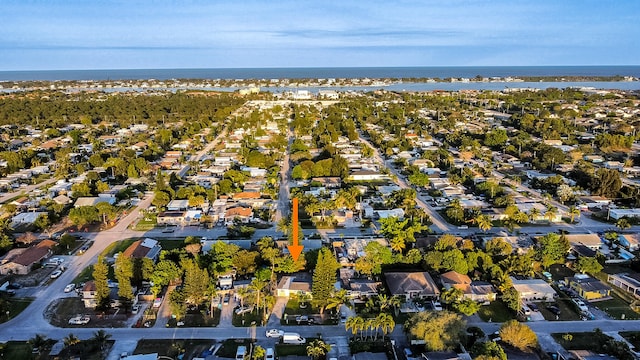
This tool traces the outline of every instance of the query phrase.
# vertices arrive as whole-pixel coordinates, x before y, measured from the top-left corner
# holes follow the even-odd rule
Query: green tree
[[[104,350],[105,346],[110,338],[111,338],[111,334],[109,334],[104,330],[98,330],[96,331],[95,331],[91,339],[93,341],[98,344],[101,350]]]
[[[571,223],[573,223],[576,217],[580,218],[581,213],[580,209],[579,209],[574,206],[570,206],[567,213],[570,218]]]
[[[505,256],[511,254],[513,250],[511,244],[510,244],[502,238],[492,238],[485,244],[485,248],[486,252],[493,256]]]
[[[481,214],[483,215],[479,215],[474,219],[480,230],[481,230],[486,233],[486,232],[492,228],[492,221],[490,217],[490,216]]]
[[[71,333],[69,333],[63,340],[65,346],[67,347],[71,347],[80,343],[81,341],[78,337]]]
[[[134,295],[131,283],[131,280],[133,276],[133,268],[134,268],[132,259],[121,254],[119,255],[115,262],[115,276],[118,283],[118,294],[119,298],[127,301],[131,301]]]
[[[38,350],[38,353],[42,353],[47,348],[48,344],[48,340],[47,336],[39,334],[36,334],[34,337],[28,340],[29,345],[33,348]]]
[[[170,283],[171,281],[179,279],[182,275],[182,271],[180,267],[174,262],[170,260],[160,260],[156,265],[154,271],[151,275],[149,279],[153,284],[151,289],[154,295],[159,294],[162,288]]]
[[[514,320],[510,320],[502,325],[499,331],[499,334],[502,340],[506,343],[517,348],[522,351],[529,350],[537,346],[537,336],[527,325]]]
[[[598,261],[596,257],[592,257],[580,256],[576,264],[576,270],[584,274],[585,273],[593,274],[594,275],[602,271],[603,267]]]
[[[616,221],[616,227],[621,231],[627,230],[627,229],[631,228],[631,225],[628,219],[624,217],[622,217]]]
[[[62,235],[59,241],[59,244],[63,249],[68,250],[73,247],[75,246],[76,241],[76,237],[73,236],[69,234],[66,234]]]
[[[156,191],[154,195],[154,199],[152,200],[152,204],[158,208],[164,208],[171,200],[170,195],[163,191]]]
[[[520,311],[522,303],[521,300],[520,295],[516,289],[512,287],[510,287],[504,291],[503,290],[502,299],[506,306],[515,312]]]
[[[69,220],[75,225],[80,228],[87,224],[95,222],[99,220],[99,214],[97,208],[94,206],[83,206],[71,209],[69,213]]]
[[[548,233],[548,234],[540,238],[538,242],[539,246],[537,253],[537,257],[542,263],[543,267],[548,268],[551,264],[561,263],[564,261],[570,248],[570,244],[566,236],[562,236],[555,233]]]
[[[449,350],[458,346],[462,332],[465,326],[465,322],[460,315],[445,310],[437,312],[420,312],[413,315],[407,320],[404,326],[405,330],[408,331],[412,338],[425,341],[425,347],[430,351],[440,351]]]
[[[494,341],[488,341],[486,342],[478,342],[474,344],[471,351],[474,356],[474,360],[507,360],[507,356],[503,348],[499,344]]]
[[[465,298],[460,301],[454,304],[453,307],[456,311],[464,315],[469,316],[470,316],[476,313],[480,310],[481,305],[477,302],[467,298]]]
[[[182,267],[184,270],[184,278],[183,289],[185,302],[192,304],[200,304],[207,296],[210,289],[210,280],[209,275],[206,269],[201,269],[196,262],[190,259],[185,259],[182,263]]]
[[[328,301],[332,294],[337,280],[337,272],[339,265],[337,261],[329,249],[323,247],[318,254],[317,263],[313,274],[312,287],[312,293],[314,302],[319,305],[321,313],[322,313],[327,305]]]
[[[108,267],[103,256],[99,256],[97,261],[93,268],[93,277],[95,285],[96,290],[96,294],[95,298],[99,308],[103,308],[107,306],[109,302],[109,298],[110,290],[108,286]]]
[[[611,198],[616,198],[622,186],[622,182],[620,178],[620,174],[618,170],[601,168],[596,171],[595,176],[591,180],[591,186],[592,194],[606,197]]]
[[[323,359],[330,350],[331,346],[323,341],[318,339],[312,341],[307,345],[306,350],[307,355],[311,357],[316,360]]]

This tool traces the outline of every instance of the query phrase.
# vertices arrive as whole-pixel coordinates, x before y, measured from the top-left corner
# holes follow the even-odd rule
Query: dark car
[[[552,306],[547,306],[547,310],[548,310],[552,313],[556,315],[560,315],[561,313],[560,309],[556,306],[554,305],[550,305]]]

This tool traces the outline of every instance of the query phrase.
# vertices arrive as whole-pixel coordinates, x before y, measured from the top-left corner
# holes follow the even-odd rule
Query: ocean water
[[[63,70],[31,71],[0,71],[0,81],[18,81],[41,80],[51,81],[60,80],[118,80],[151,79],[163,80],[170,79],[314,79],[341,78],[447,78],[451,77],[462,78],[472,78],[478,75],[485,77],[532,76],[612,76],[619,75],[640,78],[640,65],[632,66],[532,66],[480,67],[363,67],[341,68],[230,68],[208,69],[125,69],[103,70]]]

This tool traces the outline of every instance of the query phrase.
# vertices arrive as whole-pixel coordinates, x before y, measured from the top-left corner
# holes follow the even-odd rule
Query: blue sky
[[[146,1],[128,0],[117,1],[97,0],[1,0],[0,6],[0,70],[165,68],[307,67],[416,66],[640,65],[640,0],[597,0],[465,1],[451,0],[395,1],[361,0],[357,1],[223,0]]]

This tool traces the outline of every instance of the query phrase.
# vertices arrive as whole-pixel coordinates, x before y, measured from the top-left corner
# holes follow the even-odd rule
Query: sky
[[[405,1],[381,0],[336,1],[274,0],[268,1],[246,0],[145,0],[0,0],[0,71],[29,70],[208,68],[325,67],[432,66],[530,66],[563,65],[640,65],[640,0],[539,0],[521,1],[431,0]]]

